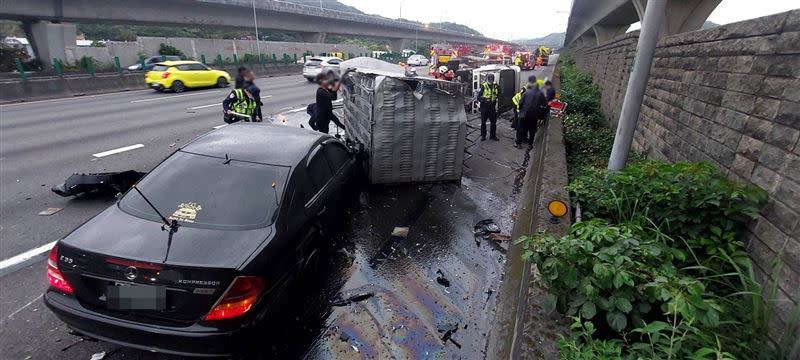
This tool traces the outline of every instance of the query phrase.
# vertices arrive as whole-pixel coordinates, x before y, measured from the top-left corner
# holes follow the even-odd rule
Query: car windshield
[[[305,64],[305,66],[319,66],[322,62],[322,60],[320,59],[309,59]]]
[[[164,65],[154,65],[152,69],[154,71],[166,71],[168,68],[168,66]]]
[[[189,153],[179,151],[170,157],[143,178],[137,186],[142,192],[164,216],[185,226],[216,229],[241,230],[260,228],[271,224],[287,179],[290,168],[288,167],[233,160]],[[130,190],[120,202],[119,206],[122,210],[137,217],[160,222],[159,216],[135,190]],[[274,191],[272,187],[273,182],[277,183]]]

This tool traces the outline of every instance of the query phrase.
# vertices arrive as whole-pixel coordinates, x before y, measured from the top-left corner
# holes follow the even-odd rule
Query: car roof
[[[188,64],[196,64],[201,63],[197,61],[183,60],[177,60],[175,61],[164,61],[156,63],[156,65],[173,66]]]
[[[317,56],[315,57],[310,58],[310,60],[318,60],[327,61],[336,59],[337,60],[343,60],[337,57],[325,57]]]
[[[311,147],[321,139],[331,137],[329,135],[306,129],[267,123],[236,123],[205,134],[182,147],[182,151],[198,154],[223,158],[227,155],[231,159],[283,166],[295,166],[306,156]]]

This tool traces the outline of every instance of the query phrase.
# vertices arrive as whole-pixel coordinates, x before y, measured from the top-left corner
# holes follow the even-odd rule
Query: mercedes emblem
[[[134,280],[137,276],[138,271],[136,267],[132,266],[129,266],[125,269],[124,273],[125,277],[129,280]]]

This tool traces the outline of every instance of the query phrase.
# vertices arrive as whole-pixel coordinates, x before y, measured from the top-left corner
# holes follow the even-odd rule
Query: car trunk
[[[112,206],[61,241],[59,249],[60,266],[64,275],[73,287],[77,298],[81,303],[95,311],[116,317],[138,321],[147,319],[153,323],[173,326],[190,325],[206,315],[228,286],[237,273],[237,269],[264,241],[270,233],[269,228],[240,231],[226,231],[194,228],[183,226],[177,230],[168,248],[168,232],[161,230],[159,223],[131,216]],[[166,288],[166,306],[160,310],[117,310],[110,308],[107,292],[110,286],[156,286]],[[94,222],[102,223],[106,226],[89,226]],[[65,258],[71,259],[71,263],[64,262]]]
[[[145,74],[146,80],[155,81],[161,80],[164,73],[168,72],[169,68],[168,66],[162,65],[155,65],[152,69]]]

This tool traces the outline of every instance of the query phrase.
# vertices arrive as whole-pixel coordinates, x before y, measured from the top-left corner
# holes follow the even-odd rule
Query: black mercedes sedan
[[[280,311],[280,300],[288,286],[311,260],[322,238],[320,234],[342,212],[344,188],[356,172],[356,156],[339,140],[328,135],[303,129],[271,124],[234,124],[201,136],[172,154],[144,177],[116,203],[57,242],[50,253],[47,265],[48,289],[44,295],[45,304],[73,330],[88,337],[150,351],[196,356],[226,356],[238,353],[249,339],[273,312]]]

